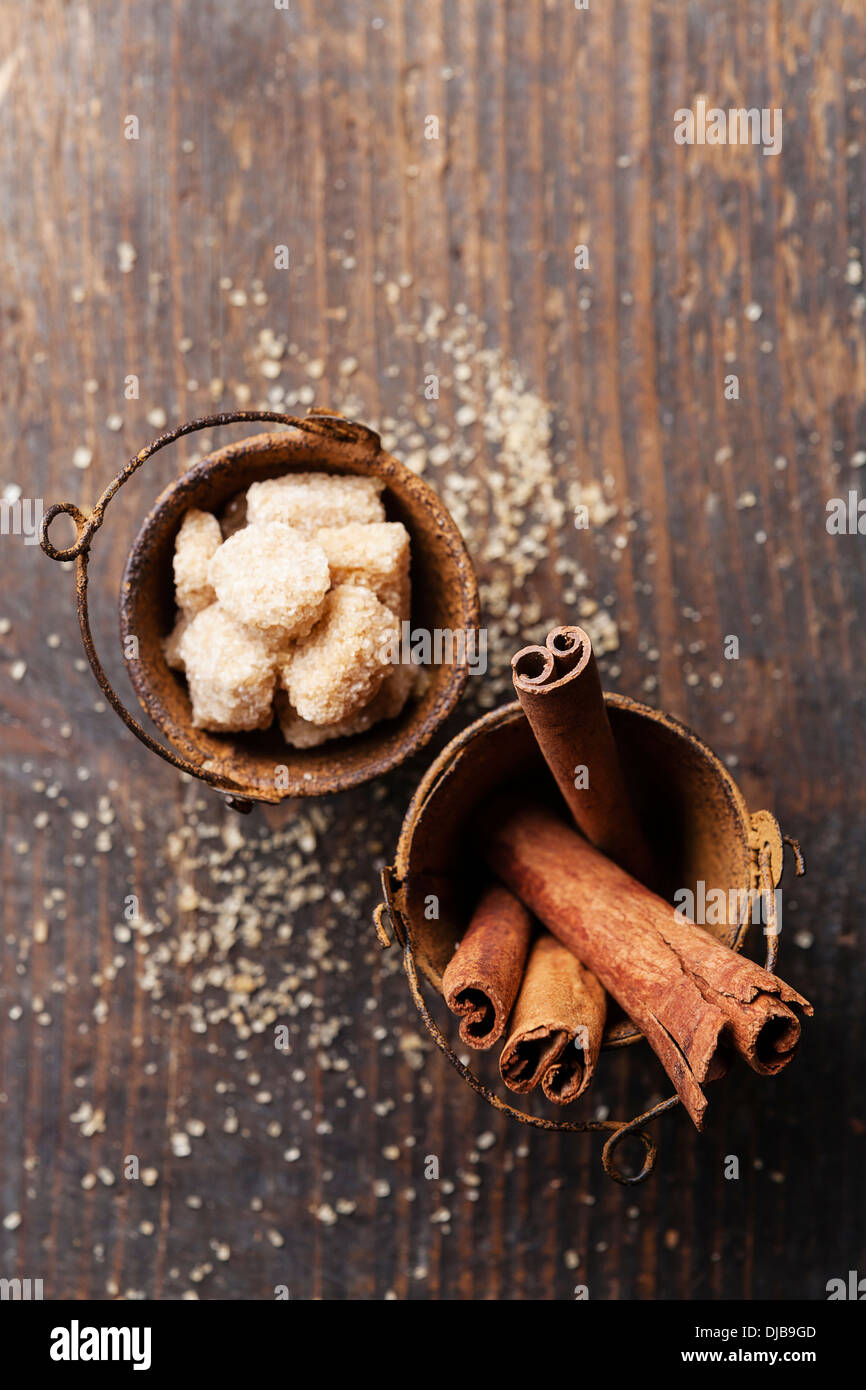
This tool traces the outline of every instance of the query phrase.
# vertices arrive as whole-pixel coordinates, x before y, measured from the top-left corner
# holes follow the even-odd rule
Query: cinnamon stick
[[[545,646],[526,646],[512,658],[513,684],[525,716],[576,823],[589,841],[644,883],[652,881],[653,861],[631,802],[605,706],[598,670],[588,635],[578,626],[561,626],[548,632]]]
[[[723,1074],[731,1054],[736,1051],[759,1074],[774,1074],[792,1060],[800,1038],[800,1020],[789,1004],[811,1016],[812,1005],[787,984],[717,941],[702,927],[681,921],[672,907],[599,852],[545,807],[503,797],[487,805],[482,842],[490,866],[558,938],[591,970],[649,1040],[697,1128],[701,1129],[707,1102],[700,1085]]]
[[[443,974],[443,995],[450,1010],[460,1018],[459,1035],[465,1045],[478,1049],[487,1049],[501,1038],[519,990],[532,929],[530,916],[523,904],[502,884],[493,883],[483,893],[465,934]]]
[[[569,950],[546,931],[534,941],[510,1023],[510,1032],[500,1058],[500,1073],[505,1084],[516,1093],[529,1093],[540,1083],[547,1100],[563,1105],[573,1103],[589,1084],[600,1051],[606,1011],[606,997],[600,984]]]

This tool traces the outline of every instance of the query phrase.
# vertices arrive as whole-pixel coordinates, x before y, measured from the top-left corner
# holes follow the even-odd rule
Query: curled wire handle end
[[[606,1174],[612,1179],[623,1186],[635,1185],[644,1181],[652,1171],[655,1165],[658,1150],[652,1139],[645,1131],[626,1125],[607,1139],[602,1150],[602,1160]],[[613,1157],[615,1149],[628,1136],[638,1140],[644,1147],[644,1161],[639,1171],[633,1174],[625,1174],[616,1164]]]
[[[86,515],[72,502],[52,504],[43,515],[40,533],[40,544],[43,551],[48,557],[56,561],[71,561],[76,559],[90,542],[94,533],[101,521],[101,517],[96,519],[93,513]],[[51,524],[58,515],[69,515],[76,526],[77,536],[75,542],[70,546],[63,548],[56,547],[50,540],[49,531]]]
[[[679,1096],[673,1095],[627,1123],[619,1124],[604,1144],[602,1158],[605,1171],[610,1178],[624,1186],[641,1184],[653,1171],[658,1153],[657,1145],[642,1126],[679,1104]],[[638,1140],[644,1149],[643,1165],[636,1172],[627,1173],[615,1162],[614,1153],[622,1142],[631,1138]]]

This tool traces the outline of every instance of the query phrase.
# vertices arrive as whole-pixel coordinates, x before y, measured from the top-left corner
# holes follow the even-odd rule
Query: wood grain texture
[[[823,1298],[827,1279],[866,1269],[864,1057],[864,552],[863,537],[827,535],[824,506],[866,478],[851,462],[866,446],[866,301],[850,265],[865,254],[866,22],[856,0],[732,0],[713,6],[664,0],[521,3],[517,0],[292,0],[287,12],[268,3],[0,2],[0,277],[4,483],[30,497],[90,504],[126,458],[160,430],[147,415],[161,408],[170,423],[306,385],[318,406],[355,400],[358,417],[379,422],[423,401],[424,375],[452,371],[441,344],[405,331],[435,307],[465,305],[485,323],[484,336],[551,405],[559,498],[576,481],[601,483],[620,510],[610,532],[560,527],[516,600],[550,622],[568,621],[559,558],[578,559],[596,599],[611,597],[621,648],[603,664],[608,684],[680,715],[729,760],[751,808],[770,807],[807,850],[808,877],[786,887],[780,971],[817,1009],[799,1060],[772,1082],[739,1071],[717,1092],[703,1138],[676,1112],[661,1122],[658,1173],[643,1188],[625,1192],[603,1177],[597,1139],[527,1133],[487,1109],[425,1044],[394,952],[381,955],[370,926],[377,876],[428,756],[323,808],[315,853],[281,841],[311,808],[252,813],[224,870],[248,886],[296,854],[317,860],[326,896],[284,913],[293,935],[257,948],[269,971],[295,967],[290,1057],[275,1051],[271,1030],[240,1040],[229,1022],[192,1032],[195,965],[167,964],[160,999],[143,986],[135,944],[116,939],[130,893],[170,931],[195,922],[183,886],[213,891],[213,871],[169,850],[171,833],[235,824],[227,811],[134,744],[80,666],[71,577],[18,537],[4,535],[0,683],[3,790],[0,1144],[0,1277],[44,1277],[46,1298],[269,1298],[284,1284],[293,1298],[568,1299],[579,1282],[599,1299]],[[115,585],[138,520],[159,490],[193,455],[188,441],[128,487],[93,546],[97,641],[117,676]],[[783,152],[675,145],[672,114],[703,93],[713,105],[783,108]],[[603,1057],[592,1102],[631,1115],[663,1084],[645,1048]],[[486,487],[497,462],[480,426],[470,425],[477,452],[466,473]],[[262,375],[262,329],[287,336],[279,379]],[[456,392],[443,387],[424,437],[455,424]],[[122,1177],[127,1154],[160,1172],[154,1187]],[[207,1128],[180,1157],[169,1140],[192,1119]],[[474,689],[438,741],[461,728],[480,703]],[[85,1135],[81,1102],[105,1112],[104,1128]],[[290,246],[291,271],[274,269],[274,245]],[[740,660],[724,660],[725,635],[740,637]],[[725,374],[739,375],[740,399],[724,399]],[[319,379],[297,364],[304,354],[325,364]],[[590,246],[589,270],[572,265],[577,244]],[[740,1158],[740,1179],[725,1180],[725,1155]],[[139,116],[139,140],[123,138],[127,115]],[[439,1157],[440,1180],[424,1179],[427,1155]],[[429,114],[440,119],[440,139],[423,138]],[[99,797],[109,798],[115,821],[99,822]],[[123,397],[128,375],[139,376],[139,399]]]

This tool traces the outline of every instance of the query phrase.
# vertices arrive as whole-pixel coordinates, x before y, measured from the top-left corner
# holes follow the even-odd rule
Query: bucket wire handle
[[[212,772],[204,765],[193,764],[155,740],[130,713],[113,687],[96,652],[90,624],[88,601],[88,565],[90,546],[105,517],[106,510],[113,497],[146,461],[166,446],[191,433],[228,424],[248,422],[269,422],[282,424],[313,434],[330,434],[349,442],[367,442],[372,449],[379,449],[379,437],[374,431],[332,413],[312,411],[307,417],[296,417],[273,411],[235,411],[197,418],[161,435],[131,458],[106,488],[92,509],[85,513],[72,502],[54,504],[48,508],[42,519],[40,543],[45,555],[58,562],[76,561],[76,604],[83,646],[96,680],[107,701],[135,736],[152,751],[179,770],[200,778],[225,795],[233,809],[249,812],[253,803],[240,793],[244,788],[223,773]],[[70,516],[76,527],[75,543],[59,549],[51,542],[49,533],[52,522],[61,514]],[[280,798],[276,790],[271,794],[260,791],[258,800],[276,803]]]

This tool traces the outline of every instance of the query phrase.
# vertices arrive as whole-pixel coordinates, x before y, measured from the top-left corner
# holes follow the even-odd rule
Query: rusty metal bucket
[[[275,803],[289,796],[316,796],[352,787],[391,770],[425,744],[456,705],[468,676],[468,642],[453,662],[432,667],[423,693],[396,718],[337,744],[302,750],[289,748],[276,728],[250,734],[218,735],[194,728],[185,682],[166,664],[162,644],[174,621],[172,559],[175,537],[186,510],[193,507],[216,511],[251,483],[297,470],[378,476],[385,480],[384,502],[389,519],[403,521],[410,534],[413,589],[412,625],[431,631],[472,632],[478,625],[477,585],[471,561],[456,525],[434,491],[416,475],[383,450],[377,433],[344,417],[313,412],[301,419],[270,411],[244,411],[197,419],[159,437],[129,461],[87,514],[70,503],[53,505],[45,513],[40,544],[54,561],[76,561],[78,617],[85,651],[103,694],[126,725],[152,751],[182,771],[208,782],[237,810],[248,811],[255,801]],[[250,421],[274,422],[289,428],[277,433],[261,433],[210,453],[165,489],[144,521],[127,562],[120,594],[121,631],[128,674],[143,708],[171,745],[170,749],[151,736],[131,715],[110,683],[94,647],[88,611],[88,563],[90,547],[114,495],[150,457],[180,437],[205,428]],[[59,550],[49,540],[50,525],[59,514],[70,515],[78,531],[74,545]]]
[[[382,872],[385,901],[375,910],[376,929],[383,947],[399,939],[412,997],[430,1034],[467,1083],[491,1105],[523,1123],[547,1130],[610,1132],[602,1153],[606,1173],[627,1186],[645,1180],[655,1164],[657,1148],[643,1126],[679,1103],[676,1094],[629,1120],[553,1121],[523,1112],[499,1098],[460,1060],[430,1014],[423,998],[419,973],[441,994],[442,973],[467,925],[477,867],[472,860],[472,824],[487,797],[506,786],[536,794],[545,787],[558,794],[520,706],[516,702],[479,718],[446,746],[424,776],[405,815],[393,865]],[[804,870],[798,845],[783,834],[769,811],[750,813],[731,775],[712,751],[678,720],[619,695],[606,695],[606,705],[631,790],[659,870],[662,893],[670,897],[678,888],[739,890],[742,912],[731,927],[708,928],[734,950],[744,949],[750,923],[749,891],[764,894],[771,907],[766,926],[766,970],[774,971],[779,944],[773,892],[782,879],[785,841],[795,850],[797,874]],[[638,1173],[625,1174],[613,1160],[616,1148],[631,1134],[643,1144],[644,1162]],[[644,1036],[624,1017],[606,1027],[604,1048],[624,1048]],[[431,920],[424,909],[433,894],[438,903],[438,919]]]

